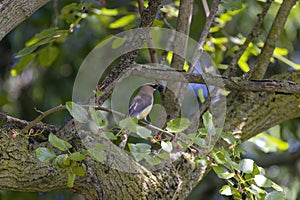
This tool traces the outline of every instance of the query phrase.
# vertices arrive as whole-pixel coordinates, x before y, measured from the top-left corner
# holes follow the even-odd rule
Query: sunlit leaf
[[[136,15],[132,14],[128,15],[127,15],[123,17],[122,17],[119,19],[115,21],[109,25],[109,28],[114,29],[123,27],[127,25],[136,19]]]
[[[263,151],[267,153],[270,152],[276,152],[278,148],[278,150],[285,151],[289,148],[289,144],[286,142],[282,140],[269,135],[265,133],[260,133],[262,134],[259,134],[249,140],[250,141],[254,143]]]
[[[260,187],[271,187],[272,185],[272,181],[267,178],[263,175],[255,175],[254,178],[255,183]]]
[[[181,132],[185,130],[189,127],[191,122],[190,123],[189,119],[185,118],[178,118],[173,120],[172,120],[168,122],[167,121],[167,125],[166,129],[171,132],[176,133]]]
[[[173,147],[171,142],[170,141],[164,142],[166,141],[161,141],[161,146],[163,150],[170,153],[172,151]]]
[[[221,189],[220,188],[219,192],[221,195],[230,196],[232,195],[231,188],[229,185],[223,185]]]
[[[244,173],[252,173],[253,169],[253,167],[254,161],[250,159],[243,159],[239,164],[239,170],[240,170]]]

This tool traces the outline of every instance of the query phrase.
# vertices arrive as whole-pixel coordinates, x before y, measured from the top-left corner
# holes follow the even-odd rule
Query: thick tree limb
[[[257,92],[261,91],[268,92],[273,92],[291,94],[300,94],[300,87],[299,83],[284,80],[282,81],[274,79],[256,80],[246,80],[242,78],[238,77],[232,77],[230,78],[222,76],[218,76],[207,74],[192,74],[184,72],[180,72],[173,70],[169,68],[162,68],[152,67],[148,65],[142,65],[136,64],[133,69],[131,73],[134,75],[154,79],[170,81],[186,82],[193,83],[206,84],[228,89],[230,90],[247,91],[253,91]],[[300,72],[296,71],[291,73],[300,77]]]
[[[25,0],[2,0],[0,4],[0,41],[12,30],[18,25],[22,22],[28,18],[37,10],[44,5],[50,1],[51,0],[29,0],[31,1]]]

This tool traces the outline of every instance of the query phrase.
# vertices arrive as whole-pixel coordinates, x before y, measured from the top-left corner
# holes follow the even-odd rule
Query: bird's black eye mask
[[[161,92],[164,90],[164,86],[160,85],[157,85],[156,87],[156,91],[157,89],[160,93]]]

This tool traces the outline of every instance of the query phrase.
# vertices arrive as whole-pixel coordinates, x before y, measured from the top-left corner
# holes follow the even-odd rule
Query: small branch
[[[29,123],[28,121],[24,120],[23,120],[9,116],[5,113],[0,112],[0,122],[3,122],[17,127],[18,128],[22,128],[26,127]],[[36,130],[44,130],[48,132],[56,132],[57,128],[53,125],[50,125],[42,123],[37,123],[39,124],[36,124],[32,127],[30,128],[34,128]]]
[[[193,0],[181,0],[180,3],[177,25],[176,31],[183,34],[187,36],[189,36],[193,7]],[[185,59],[180,56],[185,56],[187,47],[188,37],[184,38],[181,34],[176,34],[175,39],[173,43],[175,49],[179,49],[173,51],[178,52],[182,52],[182,55],[180,55],[174,54],[172,58],[171,67],[178,70],[182,69],[183,63],[184,65],[184,60]]]
[[[152,39],[147,42],[149,49],[148,48],[149,52],[149,53],[151,60],[152,63],[158,63],[158,58],[156,52],[156,50],[152,47],[154,46],[153,43]],[[142,12],[144,11],[144,0],[138,0],[138,6],[140,15],[142,16]]]
[[[31,122],[26,125],[21,131],[21,133],[27,133],[29,130],[31,128],[41,121],[43,119],[49,115],[54,113],[58,111],[64,110],[67,108],[63,105],[59,105],[59,106],[52,108],[46,111],[41,113],[41,115],[40,115]]]
[[[289,13],[292,8],[297,1],[298,0],[286,0],[282,3],[280,8],[270,30],[266,40],[264,44],[264,46],[257,60],[256,61],[255,65],[250,72],[249,79],[261,79],[263,78],[268,67],[270,62],[270,58],[272,57],[275,46],[279,38],[287,19],[289,15]]]
[[[237,63],[249,45],[253,40],[255,38],[259,36],[260,34],[259,28],[261,25],[272,3],[272,0],[267,0],[263,9],[262,13],[258,15],[258,18],[252,30],[247,37],[246,41],[243,44],[239,51],[237,52],[235,57],[234,57],[229,65],[228,69],[225,71],[223,75],[228,76],[235,72]]]
[[[211,7],[211,10],[207,19],[205,23],[204,28],[199,39],[199,40],[196,50],[195,48],[195,53],[192,59],[191,65],[189,68],[189,72],[193,72],[198,61],[203,51],[204,46],[206,39],[207,38],[211,27],[218,10],[218,7],[221,1],[219,0],[214,0]]]
[[[202,0],[202,4],[206,15],[206,17],[208,17],[210,13],[207,1],[206,0]]]

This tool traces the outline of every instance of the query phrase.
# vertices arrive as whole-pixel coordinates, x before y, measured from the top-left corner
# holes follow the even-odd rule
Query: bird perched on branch
[[[140,120],[141,119],[145,119],[145,121],[147,121],[146,118],[147,116],[150,112],[152,108],[154,99],[153,94],[156,90],[160,91],[160,93],[163,89],[163,86],[155,83],[148,83],[143,85],[138,93],[132,100],[129,105],[129,107],[126,117],[135,117]]]
[[[156,90],[161,91],[159,92],[163,91],[164,87],[161,85],[154,83],[147,83],[142,86],[140,90],[137,94],[132,100],[129,105],[129,108],[126,117],[136,117],[138,120],[143,119],[148,122],[146,118],[147,116],[150,112],[153,106],[154,99],[153,94]],[[123,149],[125,145],[128,137],[127,133],[124,133],[122,139],[122,140],[119,146]]]

